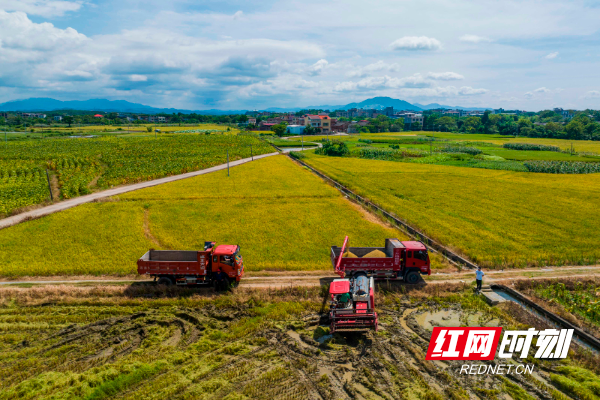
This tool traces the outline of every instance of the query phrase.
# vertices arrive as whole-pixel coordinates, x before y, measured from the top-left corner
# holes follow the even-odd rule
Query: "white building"
[[[304,133],[305,127],[304,125],[288,125],[286,131],[287,134],[296,135],[300,135]]]
[[[405,114],[401,114],[398,116],[404,118],[404,120],[405,124],[409,124],[411,125],[415,123],[420,123],[422,126],[423,122],[423,116],[422,114],[410,113],[403,113]]]
[[[53,120],[54,118],[54,122],[55,121],[59,122],[62,121],[63,117],[61,116],[54,116]]]

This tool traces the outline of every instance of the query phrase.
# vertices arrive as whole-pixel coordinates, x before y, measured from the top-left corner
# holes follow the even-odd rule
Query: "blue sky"
[[[459,0],[329,1],[170,1],[0,0],[0,102],[31,97],[51,97],[63,100],[80,100],[92,98],[122,99],[154,106],[193,109],[232,109],[344,104],[376,96],[388,96],[418,103],[514,108],[536,110],[553,107],[574,108],[600,108],[600,1],[463,1]]]

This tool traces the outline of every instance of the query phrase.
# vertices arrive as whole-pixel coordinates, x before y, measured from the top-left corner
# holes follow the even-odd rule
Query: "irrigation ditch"
[[[499,284],[491,284],[490,288],[498,293],[504,298],[520,305],[528,311],[549,323],[563,329],[574,329],[573,337],[587,348],[600,352],[600,340],[597,338],[587,333],[580,328],[554,313],[545,309],[528,298],[521,293],[507,286]]]

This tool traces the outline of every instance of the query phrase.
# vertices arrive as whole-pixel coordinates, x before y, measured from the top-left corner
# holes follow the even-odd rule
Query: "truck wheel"
[[[404,279],[406,283],[411,284],[417,284],[420,279],[418,272],[412,271],[407,274],[406,275]]]
[[[168,277],[160,277],[157,283],[158,285],[171,286],[173,283],[172,279]]]

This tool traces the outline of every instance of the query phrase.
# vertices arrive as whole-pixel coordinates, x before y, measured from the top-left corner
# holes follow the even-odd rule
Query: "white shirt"
[[[483,276],[485,275],[483,271],[481,271],[477,270],[476,273],[476,280],[482,280]]]

